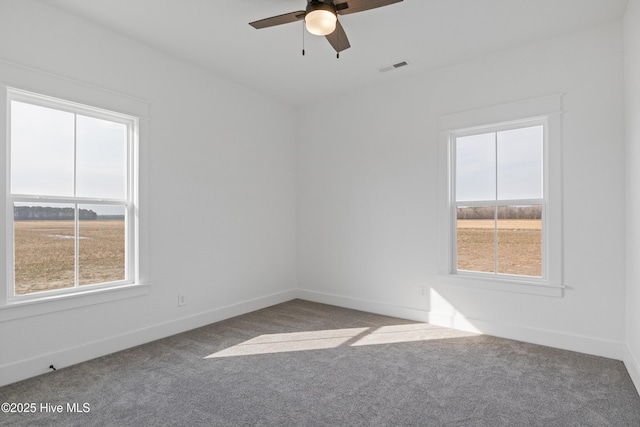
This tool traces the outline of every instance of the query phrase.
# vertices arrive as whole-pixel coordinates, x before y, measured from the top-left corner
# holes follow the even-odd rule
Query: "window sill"
[[[57,295],[34,299],[19,301],[12,301],[0,307],[0,322],[41,315],[66,310],[72,309],[119,300],[131,298],[145,295],[149,293],[149,284],[130,284],[121,286],[90,290],[68,294]]]
[[[558,285],[552,285],[538,281],[531,281],[500,277],[478,276],[462,274],[439,275],[439,283],[446,285],[470,288],[496,291],[517,293],[560,298],[564,296],[564,286]]]

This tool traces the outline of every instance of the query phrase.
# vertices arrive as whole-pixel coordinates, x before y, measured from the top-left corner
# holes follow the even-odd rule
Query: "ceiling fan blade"
[[[252,26],[257,29],[280,25],[295,22],[304,19],[305,11],[297,11],[289,13],[271,17],[249,23]]]
[[[343,15],[364,11],[397,3],[404,0],[336,0],[335,3],[336,10],[338,14]]]
[[[349,48],[350,44],[344,29],[338,20],[336,23],[336,29],[330,34],[326,36],[326,38],[332,46],[338,53]]]

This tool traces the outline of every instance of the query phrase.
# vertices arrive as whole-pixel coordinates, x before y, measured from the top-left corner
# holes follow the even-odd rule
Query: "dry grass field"
[[[15,272],[16,294],[20,295],[35,292],[74,287],[75,256],[74,221],[44,221],[14,221],[15,251]],[[97,220],[81,220],[79,226],[80,230],[79,247],[78,285],[85,285],[125,279],[125,225],[123,220],[111,220],[107,221]]]
[[[498,273],[534,276],[542,276],[541,260],[542,256],[542,239],[541,220],[498,220],[498,239],[497,249],[498,255]],[[494,220],[465,220],[457,220],[458,234],[457,238],[458,250],[458,270],[467,270],[487,272],[495,272],[494,259]]]

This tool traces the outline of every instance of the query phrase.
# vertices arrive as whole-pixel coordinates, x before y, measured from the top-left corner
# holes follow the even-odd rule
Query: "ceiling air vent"
[[[397,63],[379,68],[380,73],[381,72],[385,72],[393,70],[399,68],[409,65],[410,64],[406,61],[402,61]]]

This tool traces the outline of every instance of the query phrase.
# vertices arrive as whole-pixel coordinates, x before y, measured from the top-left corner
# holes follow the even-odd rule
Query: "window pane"
[[[125,190],[126,174],[126,126],[119,123],[78,115],[77,120],[77,181],[76,194],[80,197],[90,197],[123,199],[127,196]]]
[[[15,194],[45,195],[58,196],[73,196],[74,127],[74,114],[20,102],[11,101],[11,192]]]
[[[495,272],[495,264],[494,260],[495,248],[495,207],[457,207],[457,270],[465,270],[483,272]]]
[[[125,206],[79,205],[79,285],[93,284],[125,280]]]
[[[42,291],[74,287],[75,263],[75,214],[73,205],[52,204],[29,205],[17,202],[14,206],[14,232],[15,294],[19,295]]]
[[[542,209],[540,205],[532,206],[503,206],[498,208],[497,233],[498,261],[498,273],[542,277]]]
[[[495,142],[495,133],[488,133],[464,137],[460,137],[456,139],[456,201],[484,200],[496,200],[496,165]]]
[[[543,198],[543,126],[531,127],[498,132],[497,137],[497,153],[498,199],[503,200]]]

